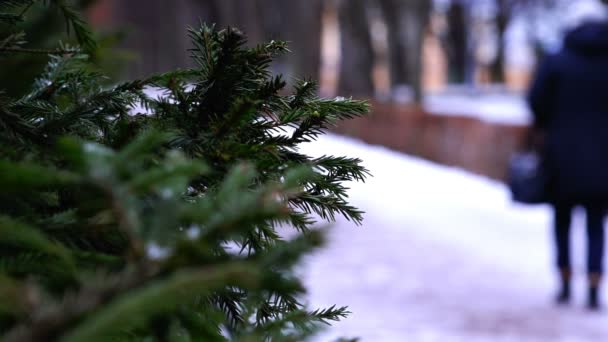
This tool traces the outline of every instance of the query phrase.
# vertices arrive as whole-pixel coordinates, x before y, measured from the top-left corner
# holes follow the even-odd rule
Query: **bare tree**
[[[423,97],[422,81],[423,65],[423,49],[424,41],[428,26],[432,5],[430,0],[412,0],[407,2],[412,4],[412,14],[409,18],[411,24],[408,31],[410,42],[408,51],[409,51],[408,63],[411,77],[414,94],[414,100],[416,103],[420,103]]]
[[[374,61],[372,44],[366,12],[369,3],[365,0],[343,0],[339,2],[338,11],[341,40],[341,56],[338,92],[341,94],[353,96],[368,96],[373,94],[374,89],[371,72]]]
[[[146,57],[137,60],[129,69],[129,76],[135,77],[150,73],[189,65],[190,60],[186,51],[191,45],[184,32],[187,26],[196,26],[200,20],[209,24],[215,23],[220,27],[232,26],[241,29],[248,37],[249,44],[253,45],[272,39],[289,41],[293,53],[276,60],[275,71],[286,74],[288,82],[298,78],[318,78],[321,58],[321,23],[324,0],[300,0],[291,2],[283,0],[174,0],[169,7],[165,0],[99,0],[110,2],[114,12],[114,24],[119,27],[127,27],[128,33],[124,46]]]
[[[388,30],[389,64],[391,79],[391,87],[406,85],[412,86],[415,101],[419,102],[422,98],[422,74],[423,70],[422,55],[425,32],[428,26],[431,8],[431,2],[428,0],[412,0],[408,1],[396,0],[377,0],[383,12]]]
[[[208,0],[200,1],[197,2],[205,2],[214,3],[218,10],[218,15],[215,22],[222,27],[234,27],[239,29],[246,33],[250,45],[254,45],[259,43],[264,40],[264,35],[261,23],[261,13],[255,1],[225,0]]]
[[[200,20],[207,22],[214,22],[218,15],[218,9],[214,1],[178,0],[173,1],[171,6],[167,6],[166,2],[162,0],[132,0],[128,1],[114,0],[107,0],[112,10],[113,25],[126,29],[127,35],[123,45],[132,50],[142,57],[134,61],[127,71],[127,77],[140,77],[147,74],[186,66],[191,62],[185,52],[189,46],[190,42],[185,34],[185,30],[188,25],[196,26]]]
[[[289,1],[280,0],[285,4],[289,3],[291,8],[289,12],[289,22],[286,26],[290,33],[289,38],[293,52],[295,71],[296,77],[310,77],[314,79],[318,79],[321,65],[321,42],[322,26],[323,0]]]
[[[504,58],[505,46],[504,42],[505,38],[505,33],[512,17],[515,6],[528,2],[527,0],[496,0],[497,8],[497,13],[495,19],[497,34],[498,46],[496,57],[491,66],[491,73],[495,82],[504,82],[505,78],[504,70],[505,66]]]
[[[293,53],[288,56],[289,66],[288,70],[280,70],[291,76],[298,78],[318,78],[320,69],[321,53],[321,39],[323,4],[323,0],[290,1],[280,0],[256,0],[261,19],[265,40],[278,39],[287,41]],[[285,59],[280,62],[285,63]]]
[[[468,44],[468,32],[469,30],[467,8],[463,2],[459,1],[453,1],[447,13],[447,34],[444,43],[446,47],[448,62],[449,81],[456,83],[465,83],[467,78],[468,65],[468,61],[470,54]]]
[[[411,80],[409,73],[408,62],[407,58],[408,52],[408,46],[407,42],[408,38],[408,24],[407,20],[409,16],[409,12],[410,8],[406,2],[398,0],[377,0],[382,10],[386,23],[389,52],[388,52],[391,81],[391,86],[394,87],[402,85],[409,84]]]
[[[514,16],[518,13],[531,10],[535,6],[550,6],[555,4],[556,0],[496,0],[497,10],[495,19],[496,23],[498,44],[497,56],[494,62],[491,66],[491,72],[493,77],[496,82],[503,82],[505,79],[504,68],[505,70],[505,33]]]

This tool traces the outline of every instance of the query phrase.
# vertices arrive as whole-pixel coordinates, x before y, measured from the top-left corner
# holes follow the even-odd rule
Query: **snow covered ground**
[[[453,115],[473,117],[482,121],[501,124],[520,125],[528,125],[531,121],[531,113],[523,96],[521,95],[504,92],[486,92],[470,89],[470,92],[462,91],[454,93],[449,92],[436,94],[428,94],[424,100],[424,106],[426,110],[437,115]]]
[[[360,337],[364,341],[439,341],[443,342],[460,341],[608,341],[607,314],[587,312],[584,308],[585,295],[583,219],[581,212],[576,214],[573,244],[576,244],[574,302],[570,307],[556,307],[552,301],[555,283],[549,230],[550,212],[545,206],[527,207],[511,203],[504,185],[459,170],[440,166],[378,147],[366,145],[349,139],[330,135],[304,147],[303,151],[312,155],[332,154],[359,157],[375,176],[364,184],[352,183],[351,202],[367,212],[364,225],[359,228],[342,219],[330,231],[329,245],[307,258],[301,268],[308,288],[310,306],[348,305],[353,314],[327,330],[318,340],[331,341],[338,337]],[[608,292],[604,291],[604,297],[608,304]]]

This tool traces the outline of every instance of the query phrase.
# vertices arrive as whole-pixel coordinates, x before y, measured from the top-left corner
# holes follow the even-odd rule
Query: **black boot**
[[[595,311],[599,310],[600,308],[599,300],[598,287],[589,287],[588,300],[588,309]]]
[[[569,280],[567,281],[562,281],[561,287],[559,292],[558,293],[556,300],[558,304],[565,304],[569,303],[571,295],[570,281]]]
[[[599,289],[599,285],[601,280],[601,273],[589,273],[589,281],[588,304],[588,309],[595,311],[600,309]]]
[[[561,286],[557,296],[556,301],[559,304],[565,304],[569,303],[571,296],[571,288],[570,284],[571,284],[570,280],[571,278],[570,271],[566,269],[562,269],[560,272],[560,276]]]

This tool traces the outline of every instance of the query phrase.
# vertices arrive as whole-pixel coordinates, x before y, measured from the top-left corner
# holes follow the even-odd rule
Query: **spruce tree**
[[[300,144],[312,141],[337,121],[366,114],[368,105],[357,100],[317,98],[315,82],[302,80],[288,96],[282,77],[270,75],[269,66],[275,56],[287,52],[287,44],[275,41],[247,49],[245,37],[238,29],[203,26],[189,29],[195,67],[106,86],[107,78],[91,65],[89,56],[78,47],[58,46],[51,54],[46,68],[24,96],[16,97],[0,93],[0,309],[0,335],[3,341],[140,341],[216,341],[303,340],[321,326],[349,314],[344,306],[310,310],[300,303],[305,290],[292,269],[302,256],[323,243],[323,232],[311,228],[317,220],[332,221],[339,215],[360,223],[363,213],[349,204],[344,181],[363,181],[368,173],[357,158],[326,156],[313,158],[297,151]],[[81,45],[95,44],[87,25],[64,0],[44,1],[49,7],[58,6]],[[33,1],[0,1],[0,20],[8,26],[27,19],[27,10]],[[35,48],[8,36],[0,47],[2,60],[17,58]],[[284,239],[277,228],[290,227],[298,231],[294,238]]]
[[[57,52],[57,42],[61,41],[67,45],[81,45],[83,50],[89,57],[89,61],[94,65],[113,75],[118,74],[127,61],[132,58],[133,54],[117,48],[123,34],[120,30],[107,30],[94,32],[94,39],[90,38],[89,28],[83,20],[78,20],[80,11],[87,10],[99,0],[89,0],[51,1],[56,5],[50,8],[42,1],[11,1],[0,0],[0,5],[4,20],[0,20],[0,57],[2,64],[0,71],[0,80],[11,80],[2,82],[3,91],[12,96],[20,96],[28,91],[32,80],[41,73],[47,62],[49,53]],[[19,54],[19,58],[3,58],[7,53]],[[9,11],[5,10],[10,6]]]

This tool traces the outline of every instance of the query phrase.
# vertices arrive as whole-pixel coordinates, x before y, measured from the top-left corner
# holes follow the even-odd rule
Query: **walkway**
[[[512,204],[504,187],[492,181],[340,137],[329,136],[305,147],[304,152],[316,155],[324,154],[343,155],[361,158],[374,175],[366,184],[352,184],[351,202],[367,212],[363,227],[357,227],[343,220],[332,227],[328,247],[307,258],[301,270],[305,275],[311,306],[348,305],[353,314],[347,319],[335,325],[319,337],[319,341],[329,341],[339,337],[361,337],[363,341],[464,341],[608,341],[608,315],[584,311],[585,289],[582,254],[582,214],[576,214],[574,238],[577,268],[574,303],[568,308],[557,308],[550,300],[555,285],[551,265],[552,254],[548,231],[549,211],[544,207],[525,207]],[[608,292],[604,291],[604,297],[608,305]]]

